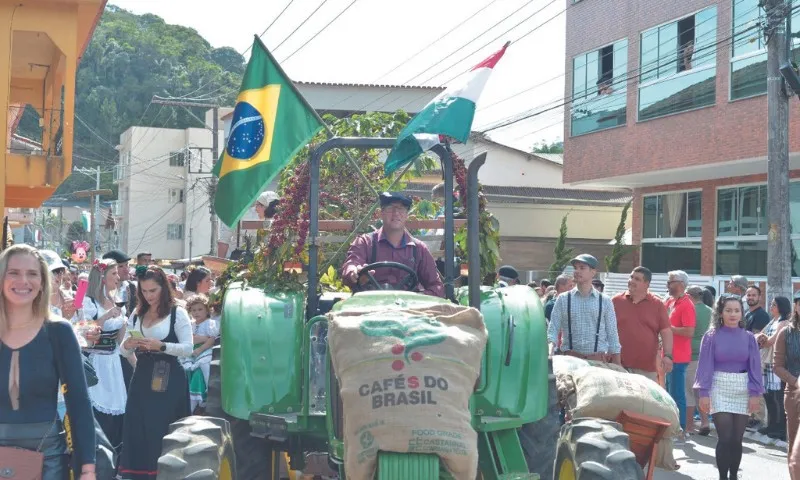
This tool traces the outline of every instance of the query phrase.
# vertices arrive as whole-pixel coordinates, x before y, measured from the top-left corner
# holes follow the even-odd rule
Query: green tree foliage
[[[561,141],[549,143],[545,140],[540,141],[542,142],[537,142],[533,145],[532,153],[549,153],[560,154],[564,153],[563,141],[562,143]]]
[[[612,273],[618,273],[620,263],[623,257],[630,251],[631,247],[623,244],[623,238],[625,234],[628,212],[632,203],[632,199],[624,207],[622,211],[619,224],[618,224],[614,239],[615,242],[612,250],[609,255],[604,258],[604,262],[606,267],[606,271]]]
[[[565,247],[568,233],[567,224],[568,213],[562,218],[559,235],[556,241],[556,245],[554,249],[554,261],[549,269],[550,280],[554,283],[557,276],[560,275],[573,257],[573,249]]]
[[[232,105],[239,88],[245,65],[243,57],[230,47],[214,48],[193,29],[178,25],[168,25],[159,17],[151,14],[137,15],[117,7],[108,5],[81,60],[77,74],[76,101],[76,114],[87,123],[94,133],[76,120],[74,132],[74,164],[82,167],[109,166],[116,164],[118,156],[113,147],[118,144],[120,134],[130,127],[136,125],[170,128],[196,127],[200,124],[183,109],[149,104],[153,95],[200,97],[226,105]],[[62,194],[85,188],[87,177],[75,174],[62,184],[57,193]],[[111,188],[111,175],[103,179],[103,188]],[[196,108],[194,113],[203,119],[203,112]],[[36,125],[28,118],[23,124]],[[28,131],[21,126],[20,133]]]

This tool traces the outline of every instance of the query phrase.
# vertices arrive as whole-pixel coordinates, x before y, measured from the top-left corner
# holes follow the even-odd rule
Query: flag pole
[[[309,103],[299,90],[292,79],[287,74],[275,57],[272,54],[258,35],[254,35],[254,39],[261,47],[268,56],[281,75],[288,80],[294,92],[308,110],[312,112],[316,119],[322,124],[325,129],[329,140],[336,135],[329,126]],[[377,198],[379,194],[372,185],[361,170],[358,164],[344,148],[341,148],[342,153],[353,166],[363,182],[368,186],[375,196],[375,202],[378,202]]]

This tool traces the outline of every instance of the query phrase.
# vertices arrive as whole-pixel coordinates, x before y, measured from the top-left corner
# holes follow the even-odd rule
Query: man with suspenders
[[[597,259],[590,254],[581,254],[571,261],[574,271],[575,288],[558,296],[552,311],[548,328],[548,339],[551,355],[558,353],[570,355],[585,359],[606,361],[621,364],[621,350],[614,307],[609,297],[595,289],[592,284],[598,264]],[[561,345],[558,345],[559,331],[561,335]]]
[[[414,290],[430,295],[444,297],[444,288],[432,255],[426,245],[409,234],[405,227],[412,202],[411,197],[395,192],[385,192],[380,195],[382,226],[378,231],[358,236],[351,245],[341,271],[344,283],[353,289],[360,281],[363,285],[367,277],[358,278],[358,274],[365,265],[384,261],[397,262],[405,265],[416,272],[418,284]],[[405,271],[394,268],[381,268],[375,270],[373,275],[379,284],[395,287],[408,275]]]

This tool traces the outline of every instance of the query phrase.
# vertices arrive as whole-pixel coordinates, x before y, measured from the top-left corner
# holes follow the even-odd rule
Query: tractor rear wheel
[[[228,415],[222,410],[221,403],[222,390],[221,385],[221,371],[220,364],[221,346],[215,345],[212,351],[206,406],[206,414],[225,419],[230,423],[230,430],[236,462],[238,475],[237,480],[281,480],[280,467],[280,456],[278,451],[273,449],[268,442],[264,439],[251,436],[251,430],[249,422]]]
[[[548,407],[546,415],[537,422],[523,425],[519,432],[519,436],[525,458],[530,473],[538,473],[542,479],[553,479],[553,470],[556,457],[556,449],[559,437],[560,423],[560,409],[557,398],[556,381],[552,366],[552,360],[548,360]]]
[[[563,426],[558,445],[555,480],[644,480],[644,470],[637,462],[635,456],[629,449],[629,436],[621,431],[621,427],[618,423],[592,418],[578,418]]]

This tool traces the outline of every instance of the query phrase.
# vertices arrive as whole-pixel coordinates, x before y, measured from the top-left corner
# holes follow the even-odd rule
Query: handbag
[[[17,447],[0,447],[0,479],[23,480],[41,480],[43,475],[44,455],[41,451],[45,440],[52,430],[58,419],[56,419],[43,437],[35,451]]]

